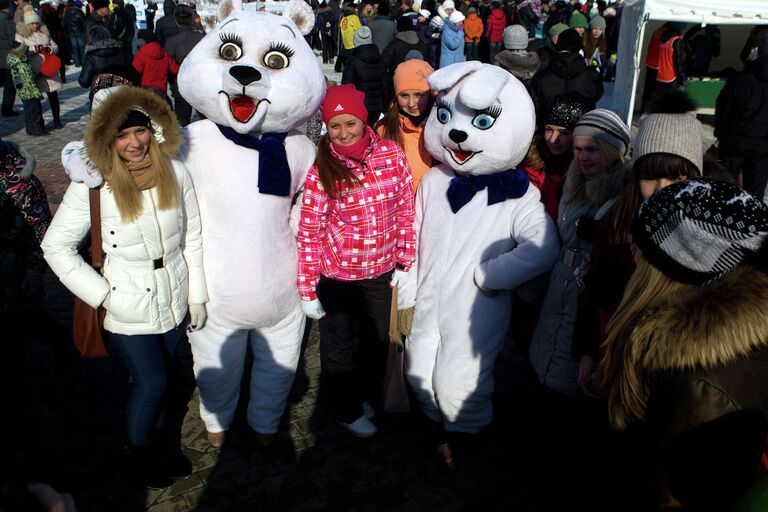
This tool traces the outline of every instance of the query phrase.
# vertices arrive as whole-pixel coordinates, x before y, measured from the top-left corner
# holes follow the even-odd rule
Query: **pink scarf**
[[[350,145],[344,146],[338,145],[334,143],[331,143],[334,149],[340,156],[358,161],[361,161],[367,148],[370,144],[371,140],[369,133],[366,132],[358,141]]]

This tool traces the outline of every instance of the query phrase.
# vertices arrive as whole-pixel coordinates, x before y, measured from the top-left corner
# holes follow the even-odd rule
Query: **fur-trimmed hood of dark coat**
[[[495,56],[494,64],[504,69],[524,83],[531,79],[539,68],[540,62],[538,54],[534,52],[526,51],[521,51],[503,50]]]
[[[175,116],[165,100],[158,95],[137,87],[124,87],[108,96],[92,113],[91,119],[86,129],[84,141],[87,154],[92,163],[99,169],[111,168],[114,137],[118,132],[118,128],[124,121],[131,110],[142,110],[152,119],[155,136],[158,140],[161,151],[171,157],[176,156],[182,144],[183,140],[181,129]]]
[[[633,414],[627,415],[627,403],[618,397],[631,397],[654,427],[666,435],[682,432],[735,411],[753,408],[768,414],[768,279],[768,275],[749,266],[743,266],[706,285],[682,289],[659,297],[649,304],[642,317],[635,324],[623,347],[616,346],[616,356],[603,362],[603,371],[613,375],[611,418],[623,417],[631,421]]]

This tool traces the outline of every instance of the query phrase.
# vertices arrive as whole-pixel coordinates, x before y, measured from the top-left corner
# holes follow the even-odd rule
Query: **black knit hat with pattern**
[[[567,93],[558,95],[553,99],[544,119],[542,125],[551,125],[563,127],[569,130],[573,130],[577,122],[582,116],[596,107],[594,100],[583,95],[577,92],[569,92]]]
[[[768,270],[768,246],[765,242],[768,237],[768,206],[746,192],[731,184],[709,178],[695,178],[670,185],[657,192],[642,205],[633,224],[633,239],[649,262],[668,277],[676,281],[693,285],[704,284],[745,263],[749,263],[764,271]]]

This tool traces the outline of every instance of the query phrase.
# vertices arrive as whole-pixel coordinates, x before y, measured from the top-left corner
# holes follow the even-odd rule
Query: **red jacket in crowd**
[[[501,43],[503,40],[503,33],[506,26],[506,17],[504,11],[499,7],[495,7],[490,13],[487,18],[485,35],[491,43]]]
[[[165,93],[167,89],[168,79],[168,74],[178,74],[179,66],[157,42],[150,42],[140,47],[133,61],[133,67],[141,74],[141,86],[156,88]]]

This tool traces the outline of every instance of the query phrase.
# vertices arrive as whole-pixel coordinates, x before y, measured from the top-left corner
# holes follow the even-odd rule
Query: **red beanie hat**
[[[367,120],[368,112],[365,106],[365,95],[356,89],[354,85],[350,84],[345,84],[332,87],[327,90],[322,106],[322,121],[327,124],[333,117],[343,114],[348,114],[360,119],[364,124]]]

